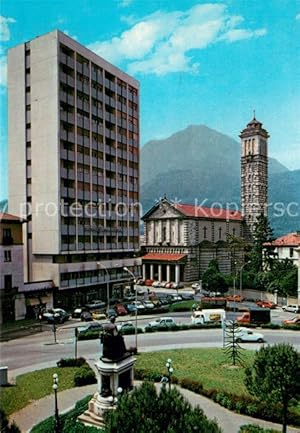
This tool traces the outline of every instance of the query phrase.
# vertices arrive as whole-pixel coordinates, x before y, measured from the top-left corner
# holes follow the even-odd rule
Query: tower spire
[[[256,120],[256,111],[257,110],[253,109],[253,120]]]

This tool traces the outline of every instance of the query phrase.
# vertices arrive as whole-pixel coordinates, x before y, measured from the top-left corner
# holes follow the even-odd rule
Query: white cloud
[[[9,41],[10,39],[10,33],[9,24],[14,23],[16,22],[14,18],[10,18],[2,16],[0,16],[0,40],[3,41]]]
[[[119,0],[119,6],[122,7],[127,7],[131,5],[133,1],[134,0]]]
[[[300,20],[300,13],[298,13],[295,18],[296,20]]]
[[[224,4],[197,4],[188,10],[169,12],[158,11],[136,22],[131,15],[127,21],[123,16],[122,20],[132,27],[108,41],[98,41],[91,44],[89,48],[109,61],[123,66],[127,64],[127,68],[130,73],[150,73],[161,75],[173,72],[189,72],[194,73],[199,70],[199,63],[194,60],[192,50],[202,50],[213,44],[226,41],[230,43],[240,40],[264,36],[267,29],[249,29],[241,27],[244,21],[243,17],[228,14]]]

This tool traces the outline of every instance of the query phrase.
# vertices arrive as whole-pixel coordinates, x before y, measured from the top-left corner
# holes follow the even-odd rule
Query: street
[[[59,327],[57,333],[57,344],[54,344],[54,336],[49,325],[49,331],[40,333],[19,339],[1,343],[0,346],[2,365],[8,366],[9,370],[12,370],[24,368],[34,370],[35,366],[42,364],[54,363],[61,358],[68,357],[74,357],[75,350],[74,337],[74,327],[82,325],[82,322],[73,320]],[[209,329],[207,330],[190,330],[174,332],[163,332],[144,334],[138,334],[138,347],[139,351],[146,351],[181,348],[196,347],[222,347],[222,329]],[[300,344],[299,333],[296,331],[263,329],[258,331],[263,333],[267,344],[274,344],[282,342],[291,343],[300,351]],[[94,340],[78,341],[78,356],[82,356],[90,360],[97,360],[101,355],[101,350],[100,339]],[[190,323],[190,312],[172,314],[177,323]],[[285,313],[280,310],[276,310],[272,312],[273,320],[279,322],[285,318],[292,317],[293,314]],[[125,336],[126,347],[135,346],[135,335]],[[144,327],[152,318],[144,318],[138,317],[138,326]],[[257,349],[261,345],[248,343],[241,345],[246,348]],[[134,323],[134,316],[128,319]],[[117,321],[123,321],[119,317]]]

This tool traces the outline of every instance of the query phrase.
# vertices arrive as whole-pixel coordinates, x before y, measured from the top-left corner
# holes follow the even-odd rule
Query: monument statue
[[[110,323],[104,325],[104,330],[101,337],[101,341],[103,345],[103,353],[101,359],[104,362],[116,362],[129,355],[126,349],[125,344],[123,337],[119,332],[115,323],[115,317],[111,315],[110,319]]]

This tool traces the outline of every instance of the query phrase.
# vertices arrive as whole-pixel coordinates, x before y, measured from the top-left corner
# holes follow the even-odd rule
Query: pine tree
[[[238,339],[238,334],[240,330],[239,326],[236,321],[232,320],[226,322],[225,333],[225,346],[224,350],[226,354],[230,360],[233,366],[238,365],[236,364],[242,365],[244,364],[243,359],[241,352],[243,350],[239,344]]]

